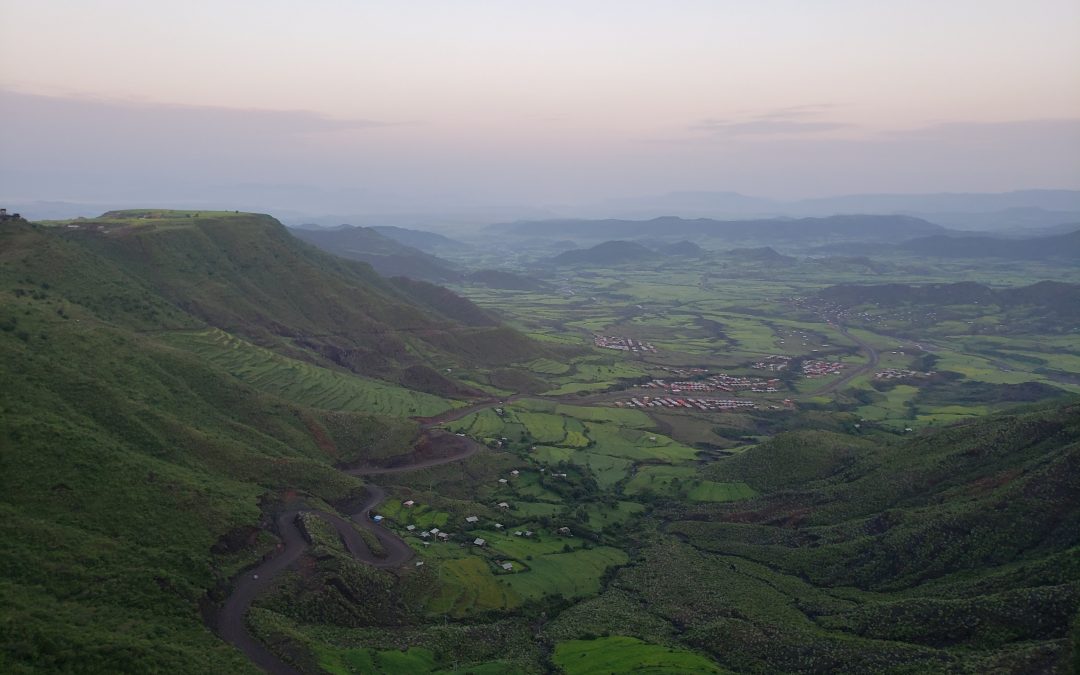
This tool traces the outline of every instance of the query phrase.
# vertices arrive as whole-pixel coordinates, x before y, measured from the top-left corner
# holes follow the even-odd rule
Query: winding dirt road
[[[840,378],[820,389],[805,394],[802,398],[806,398],[830,393],[845,385],[857,377],[877,368],[880,359],[879,354],[871,345],[848,332],[847,328],[841,325],[837,325],[839,332],[853,342],[868,354],[868,362],[845,374]]]
[[[395,534],[373,522],[369,513],[387,498],[382,487],[368,483],[366,487],[368,496],[360,508],[347,519],[337,514],[311,509],[293,509],[279,514],[276,521],[278,534],[282,540],[274,554],[255,568],[239,576],[231,593],[217,615],[216,628],[219,636],[239,649],[259,668],[275,675],[300,675],[299,671],[278,657],[247,631],[245,618],[255,598],[270,588],[277,577],[305,553],[310,546],[297,523],[298,516],[302,513],[318,516],[334,527],[350,554],[360,561],[378,568],[394,568],[408,562],[414,555],[410,546]],[[453,435],[433,427],[515,398],[509,397],[498,401],[486,402],[454,410],[434,418],[424,419],[421,425],[422,438],[436,442],[443,437],[464,448],[451,455],[422,459],[391,467],[360,467],[343,470],[347,474],[359,476],[401,473],[456,462],[470,457],[483,447],[471,438]],[[376,556],[366,544],[356,527],[364,529],[377,539],[385,552],[385,556]]]

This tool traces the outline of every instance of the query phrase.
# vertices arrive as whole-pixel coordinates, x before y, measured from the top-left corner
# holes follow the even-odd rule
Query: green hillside
[[[456,340],[480,343],[492,335],[509,361],[519,348],[529,361],[543,354],[497,325],[474,328],[433,313],[364,266],[326,256],[297,241],[269,217],[226,213],[126,212],[43,227],[13,220],[0,227],[0,499],[5,545],[0,556],[0,602],[5,606],[0,666],[5,672],[246,672],[254,669],[239,652],[219,640],[203,621],[236,573],[274,547],[266,516],[285,503],[323,503],[354,499],[364,491],[364,483],[332,467],[409,452],[418,427],[406,417],[436,414],[461,403],[354,374],[358,370],[408,379],[433,356],[451,363],[476,364],[473,352],[454,353]]]
[[[432,371],[432,364],[491,368],[529,360],[548,353],[542,346],[502,327],[473,304],[440,288],[417,282],[392,283],[376,274],[368,265],[335,257],[297,240],[275,219],[257,214],[120,211],[97,218],[56,224],[49,233],[105,258],[128,277],[193,318],[289,356],[316,360],[319,364],[343,368],[359,374],[391,380],[429,383],[430,392],[459,396],[468,393]]]
[[[712,600],[687,598],[694,643],[713,652],[724,664],[736,669],[798,670],[807,657],[828,670],[911,669],[934,672],[977,671],[1031,672],[1067,662],[1070,630],[1080,605],[1080,407],[1075,405],[1004,416],[948,428],[890,445],[855,443],[821,432],[792,433],[712,467],[709,475],[720,480],[744,479],[768,493],[755,499],[670,513],[673,522],[667,530],[689,544],[681,553],[698,566],[730,563],[742,578],[740,613],[725,617],[709,613]],[[805,461],[805,469],[783,469]]]

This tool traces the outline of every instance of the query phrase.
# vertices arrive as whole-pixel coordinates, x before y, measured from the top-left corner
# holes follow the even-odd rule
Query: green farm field
[[[233,376],[256,388],[302,405],[326,410],[367,412],[397,417],[433,416],[461,404],[454,401],[392,385],[381,381],[332,370],[282,356],[218,329],[204,331],[167,333],[162,337],[168,344],[189,351],[229,372]]]
[[[691,651],[650,644],[631,637],[613,636],[591,640],[575,640],[557,644],[553,661],[568,675],[606,675],[612,673],[630,672],[652,674],[675,674],[708,673],[719,674],[727,672],[705,657]]]

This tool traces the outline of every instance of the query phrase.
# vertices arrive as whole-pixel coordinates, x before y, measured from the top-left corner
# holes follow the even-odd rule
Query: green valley
[[[783,248],[716,249],[707,237],[688,247],[645,240],[555,254],[547,243],[525,239],[494,275],[499,250],[430,238],[452,264],[432,270],[448,287],[377,272],[362,260],[434,266],[428,255],[370,231],[302,236],[324,248],[355,248],[349,260],[307,244],[269,216],[231,212],[139,210],[110,212],[97,219],[0,223],[0,436],[4,546],[0,555],[4,672],[540,673],[679,672],[1069,672],[1080,652],[1080,347],[1076,326],[1080,271],[1063,260],[976,265],[959,259],[918,261],[891,244],[873,259],[827,262]]]

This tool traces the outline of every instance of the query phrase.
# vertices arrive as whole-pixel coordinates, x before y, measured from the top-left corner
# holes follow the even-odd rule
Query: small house
[[[510,475],[515,477],[519,475],[521,473],[517,470],[512,470],[510,473]]]
[[[497,506],[501,509],[509,509],[510,505],[506,502],[500,502]]]
[[[439,528],[431,528],[433,529],[429,530],[430,534],[434,535],[438,535],[440,532]]]
[[[506,562],[501,564],[502,569],[506,570],[507,571],[513,571],[513,567],[512,563],[508,562]]]
[[[372,517],[373,521],[377,523],[383,521],[384,517],[380,515],[375,515]]]
[[[558,534],[564,536],[572,536],[570,528],[566,527],[560,527],[557,531]]]
[[[515,531],[514,534],[514,536],[523,536],[523,532],[521,531]]]
[[[448,540],[450,536],[448,533],[444,532],[440,532],[437,536],[439,539],[444,541]]]
[[[479,518],[475,516],[470,516],[465,519],[467,523],[474,523],[478,522]]]
[[[482,538],[476,538],[473,543],[473,544],[477,546],[482,547],[486,544],[486,540]]]
[[[500,523],[494,523],[494,525],[495,529],[499,529],[499,530],[503,529],[504,526]]]
[[[534,533],[531,531],[526,530],[524,533],[524,536],[527,537],[532,537]]]
[[[415,567],[419,567],[424,565],[424,561],[418,561],[415,563]]]
[[[508,480],[504,478],[502,478],[497,481],[501,484],[507,484],[508,482]]]
[[[406,526],[406,530],[410,532],[411,532],[417,529],[415,525],[411,525],[411,524]]]
[[[431,537],[430,533],[426,531],[422,531],[420,535],[421,538],[427,539]]]
[[[403,506],[412,508],[415,504],[414,500],[408,500],[404,502],[403,501]]]

